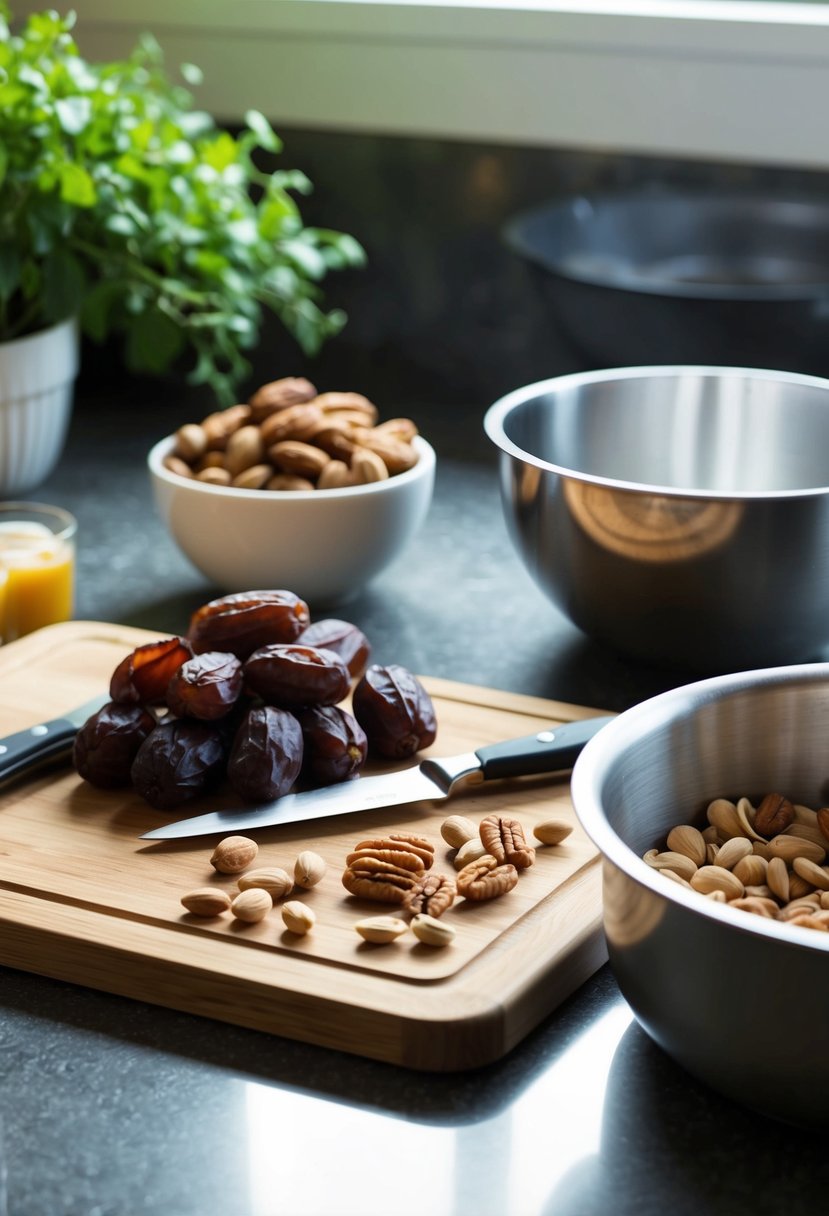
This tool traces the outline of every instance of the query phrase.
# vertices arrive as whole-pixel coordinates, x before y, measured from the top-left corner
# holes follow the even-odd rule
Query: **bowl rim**
[[[699,916],[726,925],[732,929],[782,943],[829,953],[829,934],[771,920],[706,899],[697,892],[686,890],[678,884],[666,881],[629,846],[621,838],[610,824],[601,807],[601,788],[613,759],[630,743],[658,725],[674,720],[683,708],[699,707],[737,693],[785,683],[791,685],[829,682],[829,661],[771,667],[711,677],[680,686],[645,700],[621,712],[589,741],[577,759],[571,775],[571,798],[577,819],[601,854],[629,878],[657,895]]]
[[[506,434],[505,421],[514,410],[535,398],[572,390],[588,384],[598,384],[616,380],[645,379],[660,377],[680,378],[688,375],[729,379],[750,377],[755,380],[772,381],[819,389],[827,395],[827,409],[829,409],[829,379],[806,374],[769,369],[696,364],[665,364],[609,368],[568,373],[517,388],[497,399],[486,411],[483,421],[484,430],[491,442],[505,454],[537,468],[577,482],[689,501],[751,502],[822,497],[829,493],[829,485],[762,491],[724,491],[696,488],[681,488],[654,483],[638,482],[588,473],[544,459],[520,447]]]
[[[436,465],[436,453],[431,444],[419,434],[411,440],[418,453],[418,460],[411,468],[381,481],[365,483],[357,486],[332,488],[324,490],[272,491],[215,485],[181,477],[165,468],[162,462],[175,446],[175,435],[169,434],[154,444],[147,455],[147,465],[153,476],[175,488],[189,490],[211,496],[231,499],[290,502],[304,501],[325,502],[391,492],[396,488],[402,488],[432,474]]]

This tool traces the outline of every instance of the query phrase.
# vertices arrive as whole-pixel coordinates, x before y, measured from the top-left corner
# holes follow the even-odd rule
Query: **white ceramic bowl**
[[[272,587],[288,588],[313,605],[341,602],[353,596],[398,557],[425,519],[432,497],[436,462],[434,448],[419,436],[413,441],[420,457],[412,469],[383,481],[349,488],[301,492],[258,491],[220,487],[178,477],[163,467],[164,458],[173,451],[174,439],[170,435],[154,446],[147,457],[156,504],[176,543],[195,566],[216,586],[229,592]]]

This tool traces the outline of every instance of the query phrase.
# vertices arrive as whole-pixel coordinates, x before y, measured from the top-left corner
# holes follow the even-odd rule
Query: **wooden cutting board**
[[[312,847],[327,860],[327,874],[314,890],[297,893],[316,913],[315,929],[303,939],[286,932],[277,907],[259,924],[244,925],[227,915],[213,920],[196,919],[183,911],[180,897],[195,887],[217,884],[234,894],[235,880],[215,874],[208,860],[219,837],[151,844],[137,838],[156,824],[234,804],[224,793],[166,815],[152,809],[131,791],[97,791],[65,767],[31,778],[0,795],[0,964],[315,1044],[419,1069],[456,1071],[499,1059],[606,960],[600,921],[600,867],[596,851],[574,818],[567,779],[527,778],[461,791],[447,802],[425,803],[258,831],[258,865],[274,864],[291,871],[299,850]],[[352,928],[359,918],[396,909],[353,899],[340,883],[346,855],[358,841],[386,831],[405,830],[427,836],[436,846],[435,869],[453,876],[452,853],[440,837],[440,824],[453,811],[477,821],[494,811],[517,815],[530,837],[534,823],[555,816],[573,822],[574,831],[561,846],[538,848],[536,861],[511,893],[487,904],[456,903],[444,916],[458,931],[450,947],[433,950],[407,934],[389,946],[367,945]],[[73,622],[44,629],[0,649],[0,736],[61,714],[107,688],[113,668],[135,646],[157,638],[154,633],[102,623]],[[434,755],[450,755],[596,713],[586,708],[423,677],[435,701],[439,730]]]

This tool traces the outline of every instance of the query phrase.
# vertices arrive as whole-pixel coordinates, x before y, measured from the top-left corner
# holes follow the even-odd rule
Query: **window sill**
[[[829,89],[829,5],[742,0],[524,0],[514,7],[495,0],[457,0],[433,4],[412,0],[233,0],[142,0],[141,6],[115,7],[110,0],[75,0],[78,41],[88,58],[121,55],[143,30],[151,30],[163,45],[170,64],[192,60],[205,71],[198,101],[229,122],[258,107],[278,125],[526,144],[823,168],[829,163],[825,121]],[[42,5],[15,3],[17,18]]]

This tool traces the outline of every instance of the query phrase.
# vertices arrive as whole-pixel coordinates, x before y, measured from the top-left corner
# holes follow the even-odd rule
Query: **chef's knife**
[[[287,795],[265,804],[241,809],[213,812],[166,825],[143,834],[142,839],[169,840],[231,831],[248,830],[428,800],[432,801],[447,798],[461,781],[474,782],[566,770],[572,767],[585,744],[609,721],[611,717],[598,717],[573,722],[509,741],[480,747],[476,751],[448,758],[428,759],[406,770],[365,777],[326,787]]]
[[[40,723],[0,739],[0,788],[40,768],[68,757],[71,752],[76,733],[89,717],[110,700],[108,695],[100,695],[56,718]]]

